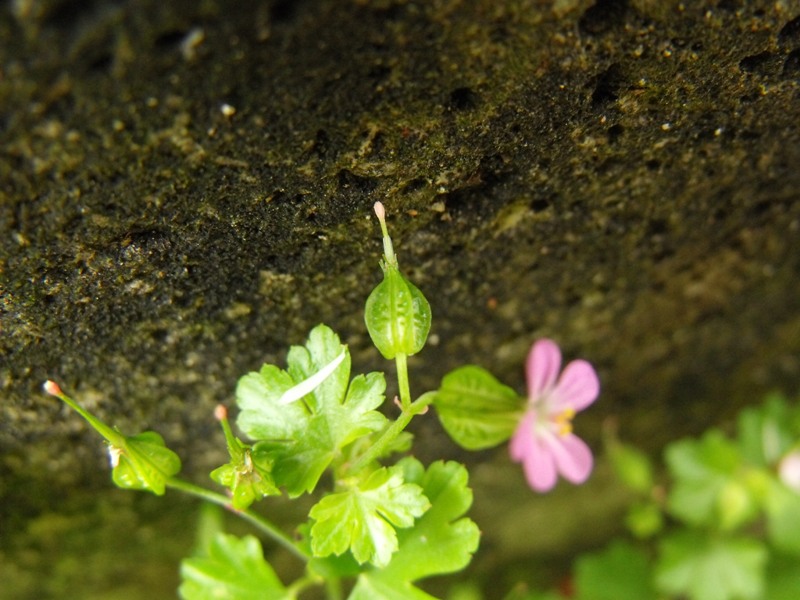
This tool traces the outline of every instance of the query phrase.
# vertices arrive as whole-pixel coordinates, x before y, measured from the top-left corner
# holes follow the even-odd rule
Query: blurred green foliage
[[[554,590],[544,594],[509,595],[507,600],[678,600],[793,600],[800,597],[800,425],[800,405],[774,393],[759,407],[746,408],[738,417],[734,436],[714,427],[698,438],[680,439],[668,445],[664,452],[665,469],[662,473],[648,456],[610,434],[606,440],[606,453],[621,483],[634,495],[625,520],[631,539],[615,539],[604,549],[579,557],[573,566],[572,589],[567,596]]]

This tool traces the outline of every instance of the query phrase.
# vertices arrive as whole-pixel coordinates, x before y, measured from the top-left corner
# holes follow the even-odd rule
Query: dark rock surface
[[[402,266],[432,302],[434,343],[411,362],[414,391],[435,387],[445,370],[466,362],[480,363],[523,390],[522,360],[533,338],[545,335],[558,339],[568,356],[584,356],[599,366],[604,398],[575,427],[597,448],[602,419],[612,414],[627,438],[655,452],[669,439],[719,423],[770,388],[798,391],[800,366],[800,2],[600,0],[511,1],[311,0],[259,2],[117,0],[113,1],[27,0],[0,5],[0,441],[3,518],[16,531],[71,490],[109,487],[98,440],[81,421],[39,390],[48,377],[123,431],[156,428],[186,460],[186,472],[197,479],[219,463],[222,445],[210,411],[217,402],[231,403],[236,378],[266,361],[283,364],[287,344],[301,342],[312,325],[326,321],[350,344],[356,370],[384,368],[363,330],[362,303],[379,278],[380,238],[370,209],[376,199],[385,202]],[[432,419],[417,425],[423,458],[458,455]]]

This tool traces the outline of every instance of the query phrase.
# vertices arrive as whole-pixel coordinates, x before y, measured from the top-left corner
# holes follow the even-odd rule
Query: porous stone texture
[[[576,429],[599,451],[601,425],[612,417],[625,438],[656,454],[666,441],[729,420],[736,410],[774,387],[795,394],[800,376],[800,1],[528,0],[306,0],[288,1],[17,0],[0,6],[0,285],[0,437],[1,520],[13,539],[81,490],[108,490],[108,473],[97,436],[40,389],[44,379],[55,379],[90,410],[127,432],[155,428],[184,458],[186,476],[199,480],[223,459],[224,444],[211,414],[218,401],[231,405],[236,379],[265,361],[283,365],[287,345],[301,342],[312,326],[325,321],[349,344],[357,371],[386,368],[364,332],[363,301],[379,279],[380,236],[370,207],[383,200],[402,268],[430,300],[434,315],[431,344],[410,362],[413,391],[431,390],[450,367],[478,362],[524,393],[522,360],[535,337],[553,336],[569,358],[581,355],[599,367],[602,399],[576,422]],[[476,465],[476,512],[489,553],[480,570],[488,579],[531,557],[556,557],[598,541],[568,519],[545,536],[525,533],[516,524],[547,512],[547,500],[537,503],[501,450],[469,457],[450,444],[431,415],[415,423],[421,458],[459,457]],[[3,568],[22,577],[45,560],[39,537],[39,559]],[[126,598],[157,597],[137,574]],[[601,508],[611,515],[625,503],[610,491]],[[35,597],[47,597],[36,578],[28,578]]]

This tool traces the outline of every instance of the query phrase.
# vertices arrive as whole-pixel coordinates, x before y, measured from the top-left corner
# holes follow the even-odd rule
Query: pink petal
[[[510,441],[509,450],[511,458],[516,462],[520,462],[535,449],[532,445],[535,436],[534,429],[536,421],[536,415],[534,411],[527,411],[518,425]]]
[[[569,434],[565,436],[555,436],[549,440],[550,450],[555,461],[558,472],[566,479],[575,484],[581,484],[587,480],[593,468],[593,457],[590,449],[582,440],[573,434]]]
[[[518,426],[510,442],[509,449],[512,460],[523,463],[523,470],[529,486],[536,491],[543,492],[549,491],[555,486],[557,479],[556,461],[546,441],[536,436],[534,428],[537,416],[532,412],[528,412]]]
[[[528,396],[531,402],[535,402],[543,396],[548,394],[555,384],[561,364],[561,354],[558,345],[550,339],[540,339],[534,343],[527,357],[526,371],[528,388]]]
[[[598,376],[590,363],[584,360],[574,360],[567,364],[551,394],[552,404],[551,412],[560,412],[569,408],[579,412],[594,402],[599,394],[600,386]]]

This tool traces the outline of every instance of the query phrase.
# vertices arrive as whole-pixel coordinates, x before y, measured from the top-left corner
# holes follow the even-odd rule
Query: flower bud
[[[431,324],[431,312],[429,304],[420,290],[401,275],[385,222],[385,212],[382,204],[378,202],[375,206],[375,211],[381,225],[384,248],[384,260],[380,263],[384,273],[384,279],[372,292],[367,300],[365,310],[365,322],[371,338],[374,344],[385,358],[392,359],[399,354],[412,355],[418,352],[424,347]]]

